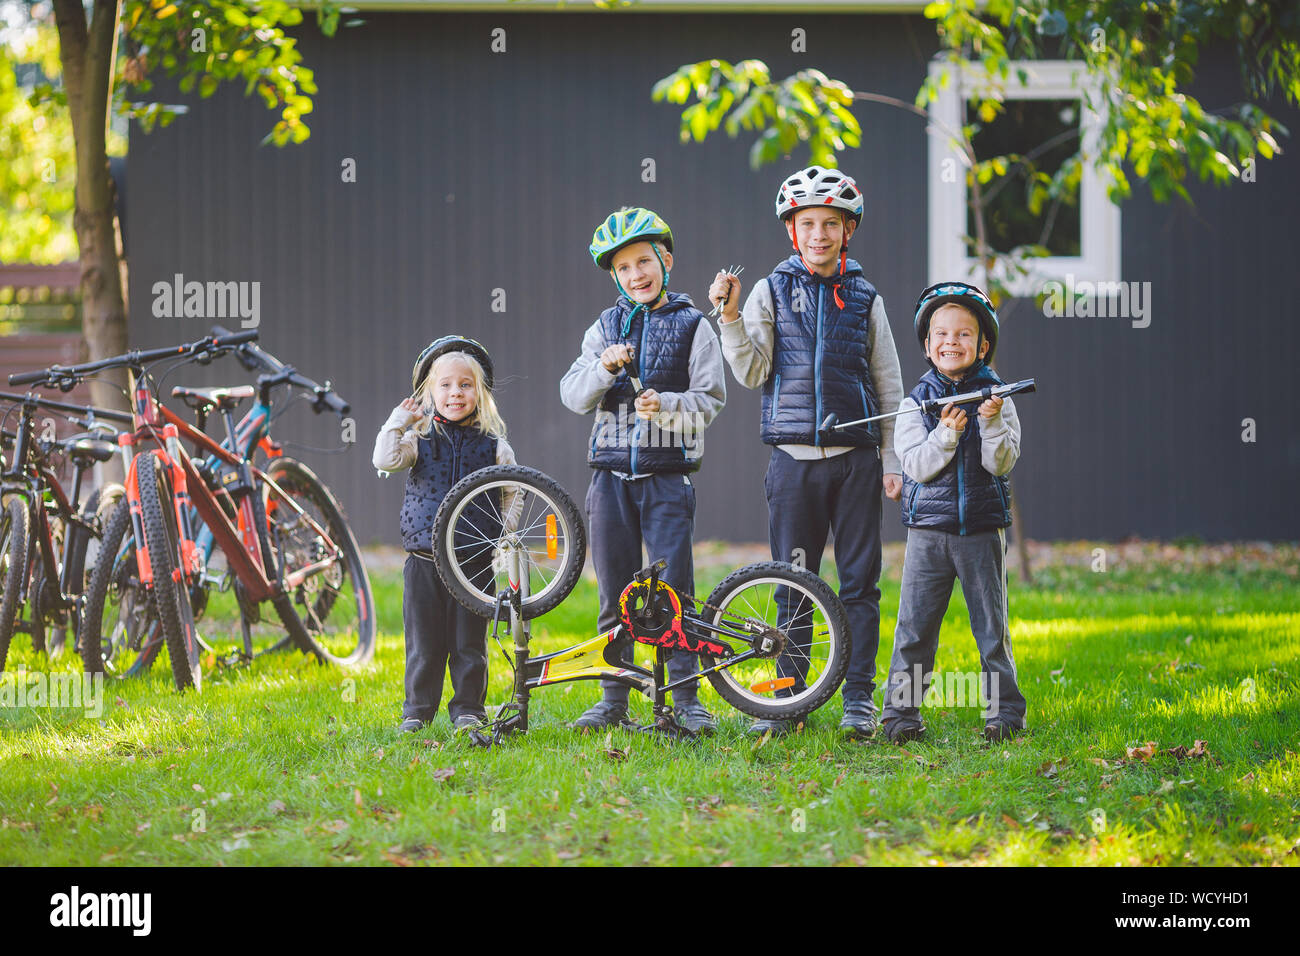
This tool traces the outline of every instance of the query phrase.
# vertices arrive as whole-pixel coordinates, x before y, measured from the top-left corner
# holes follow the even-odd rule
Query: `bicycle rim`
[[[582,561],[581,528],[575,528],[571,514],[572,504],[551,491],[530,482],[502,479],[485,482],[454,502],[442,536],[448,572],[462,591],[490,613],[497,596],[509,588],[508,570],[498,551],[502,542],[512,536],[527,558],[528,597],[524,603],[527,617],[558,604],[573,586],[574,563]]]
[[[758,570],[747,574],[744,568],[723,581],[709,598],[709,606],[719,609],[705,611],[705,618],[714,626],[734,628],[744,622],[757,622],[783,632],[786,649],[776,657],[747,659],[709,676],[718,693],[739,709],[754,716],[792,716],[809,712],[827,701],[841,682],[847,663],[847,636],[842,607],[833,594],[817,593],[830,588],[818,579],[808,580],[790,574]],[[733,641],[738,651],[744,646]],[[705,667],[714,663],[706,658]]]

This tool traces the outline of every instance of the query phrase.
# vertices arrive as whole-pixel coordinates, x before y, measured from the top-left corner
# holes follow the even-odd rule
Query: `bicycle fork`
[[[508,591],[498,597],[498,609],[503,602],[509,609],[509,628],[514,640],[515,664],[515,680],[513,698],[497,716],[496,727],[491,742],[499,742],[512,733],[526,733],[528,728],[528,711],[531,690],[528,685],[529,626],[522,614],[522,604],[530,595],[529,587],[528,558],[523,546],[513,536],[503,545],[508,581]],[[497,623],[494,619],[494,637]]]

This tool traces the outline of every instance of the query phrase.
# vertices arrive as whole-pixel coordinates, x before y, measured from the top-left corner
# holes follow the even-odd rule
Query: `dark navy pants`
[[[874,690],[880,623],[878,580],[881,572],[882,466],[876,448],[860,448],[831,458],[801,461],[774,447],[765,478],[769,517],[769,539],[773,559],[801,565],[817,575],[828,536],[833,532],[835,560],[840,582],[839,596],[846,609],[851,637],[850,663],[842,691],[845,700],[869,699]]]
[[[452,720],[466,714],[484,718],[488,674],[485,620],[462,606],[451,596],[439,578],[433,562],[410,554],[405,562],[403,605],[405,648],[405,700],[402,717],[431,721],[436,715],[441,702],[444,678],[449,661],[453,694],[447,709]]]
[[[681,474],[658,474],[627,482],[607,470],[596,469],[585,500],[591,553],[599,587],[599,634],[619,624],[619,597],[639,569],[662,558],[668,566],[660,578],[680,594],[695,594],[692,548],[696,492],[688,477]],[[679,651],[669,660],[667,668],[670,682],[699,671],[699,658]],[[600,681],[606,700],[627,703],[629,687],[609,681]],[[693,701],[698,690],[696,684],[673,691],[673,702]],[[633,656],[630,648],[624,662],[632,664]],[[643,560],[642,542],[648,555]]]

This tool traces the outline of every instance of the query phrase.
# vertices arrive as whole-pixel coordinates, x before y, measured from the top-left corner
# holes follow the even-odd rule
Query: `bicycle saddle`
[[[215,407],[224,410],[234,409],[243,399],[252,397],[255,393],[254,386],[191,388],[177,385],[173,387],[171,394],[173,398],[181,398],[190,408],[209,410]]]
[[[106,462],[118,452],[118,446],[91,433],[86,433],[59,440],[51,444],[66,453],[75,464],[87,466],[92,462]]]

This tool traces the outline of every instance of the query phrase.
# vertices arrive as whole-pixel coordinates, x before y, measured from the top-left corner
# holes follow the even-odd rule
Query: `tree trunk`
[[[106,147],[106,134],[114,51],[120,16],[119,0],[95,0],[89,28],[81,0],[54,0],[55,12],[60,41],[60,54],[75,143],[76,169],[74,228],[78,240],[83,317],[83,331],[91,362],[127,350],[127,319],[124,266],[120,256],[120,238],[116,214],[116,191],[110,175]],[[125,370],[103,372],[91,382],[92,401],[99,406],[130,408],[124,392],[128,381]]]

